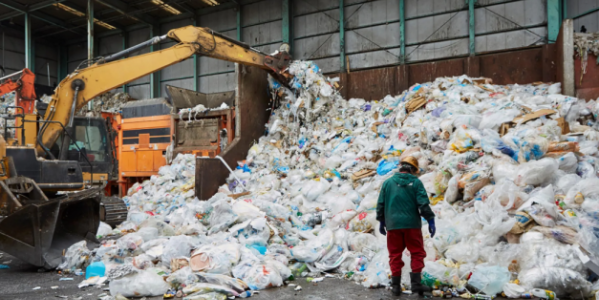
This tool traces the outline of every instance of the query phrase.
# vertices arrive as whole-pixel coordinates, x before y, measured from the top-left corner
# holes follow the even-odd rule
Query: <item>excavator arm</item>
[[[40,143],[37,148],[38,154],[43,154],[55,143],[62,131],[64,126],[68,128],[72,123],[75,111],[81,108],[92,99],[106,92],[147,75],[182,61],[196,54],[261,68],[269,72],[284,84],[289,80],[286,71],[291,59],[288,53],[282,52],[272,57],[258,51],[243,43],[231,39],[207,28],[188,26],[171,30],[166,35],[158,37],[102,59],[90,66],[76,71],[60,82],[49,105],[44,118],[47,122],[40,131]],[[167,39],[173,40],[179,43],[172,47],[165,49],[119,60],[131,53],[140,49]]]

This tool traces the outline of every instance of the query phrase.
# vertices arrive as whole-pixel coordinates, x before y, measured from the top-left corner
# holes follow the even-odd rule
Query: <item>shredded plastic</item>
[[[231,296],[244,296],[244,291],[282,286],[287,281],[303,277],[322,278],[322,272],[338,275],[367,287],[390,286],[390,274],[386,238],[378,233],[378,223],[374,218],[379,188],[397,169],[400,159],[409,155],[418,159],[421,179],[427,191],[437,218],[437,233],[432,239],[423,220],[422,227],[427,255],[422,282],[437,289],[446,286],[459,295],[480,293],[492,296],[503,291],[508,297],[518,298],[536,288],[551,290],[559,297],[591,297],[594,277],[576,254],[579,246],[589,253],[599,253],[599,191],[597,182],[599,123],[595,122],[599,109],[594,100],[588,102],[559,94],[560,84],[494,85],[486,78],[452,77],[415,85],[400,95],[369,102],[362,99],[343,99],[337,90],[337,79],[327,79],[313,62],[296,60],[290,67],[292,90],[287,90],[270,77],[271,90],[283,90],[287,94],[266,125],[267,132],[249,151],[247,157],[212,198],[200,202],[194,195],[195,159],[193,155],[180,155],[149,180],[134,185],[124,199],[130,209],[127,220],[109,234],[123,235],[117,239],[107,240],[90,254],[78,243],[68,250],[63,267],[65,271],[83,268],[91,261],[103,260],[107,274],[123,265],[133,265],[133,272],[110,280],[111,294],[146,296],[179,290],[190,299],[224,299]],[[406,250],[402,284],[409,289],[409,254]],[[72,255],[90,257],[87,262]],[[157,275],[167,279],[164,285]]]

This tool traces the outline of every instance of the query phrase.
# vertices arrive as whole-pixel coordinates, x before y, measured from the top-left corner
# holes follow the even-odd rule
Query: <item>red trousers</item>
[[[402,258],[402,254],[406,247],[410,253],[411,257],[411,268],[413,273],[421,273],[424,266],[424,259],[426,255],[424,248],[423,238],[421,229],[400,229],[396,230],[391,230],[387,231],[387,245],[389,253],[392,276],[397,277],[401,277],[401,271],[404,265]]]

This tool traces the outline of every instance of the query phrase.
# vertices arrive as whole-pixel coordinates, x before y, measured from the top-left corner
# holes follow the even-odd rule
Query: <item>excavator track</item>
[[[127,207],[124,201],[117,197],[105,197],[103,196],[101,201],[100,214],[100,220],[114,227],[126,220],[128,211]]]
[[[58,198],[65,198],[71,200],[100,197],[100,220],[114,227],[126,220],[128,211],[126,204],[118,197],[108,197],[104,196],[104,189],[99,187],[97,188],[92,188],[79,192],[65,194],[57,197]]]

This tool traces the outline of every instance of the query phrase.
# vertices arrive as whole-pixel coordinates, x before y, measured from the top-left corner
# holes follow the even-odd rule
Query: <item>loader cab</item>
[[[72,161],[77,161],[81,167],[83,174],[83,178],[86,185],[99,186],[105,185],[112,177],[117,175],[114,166],[116,165],[112,150],[112,141],[108,132],[104,118],[82,117],[75,117],[73,123],[74,141],[72,140],[69,147],[67,155],[67,160]],[[61,135],[52,149],[53,154],[56,156],[60,153],[63,136]]]

